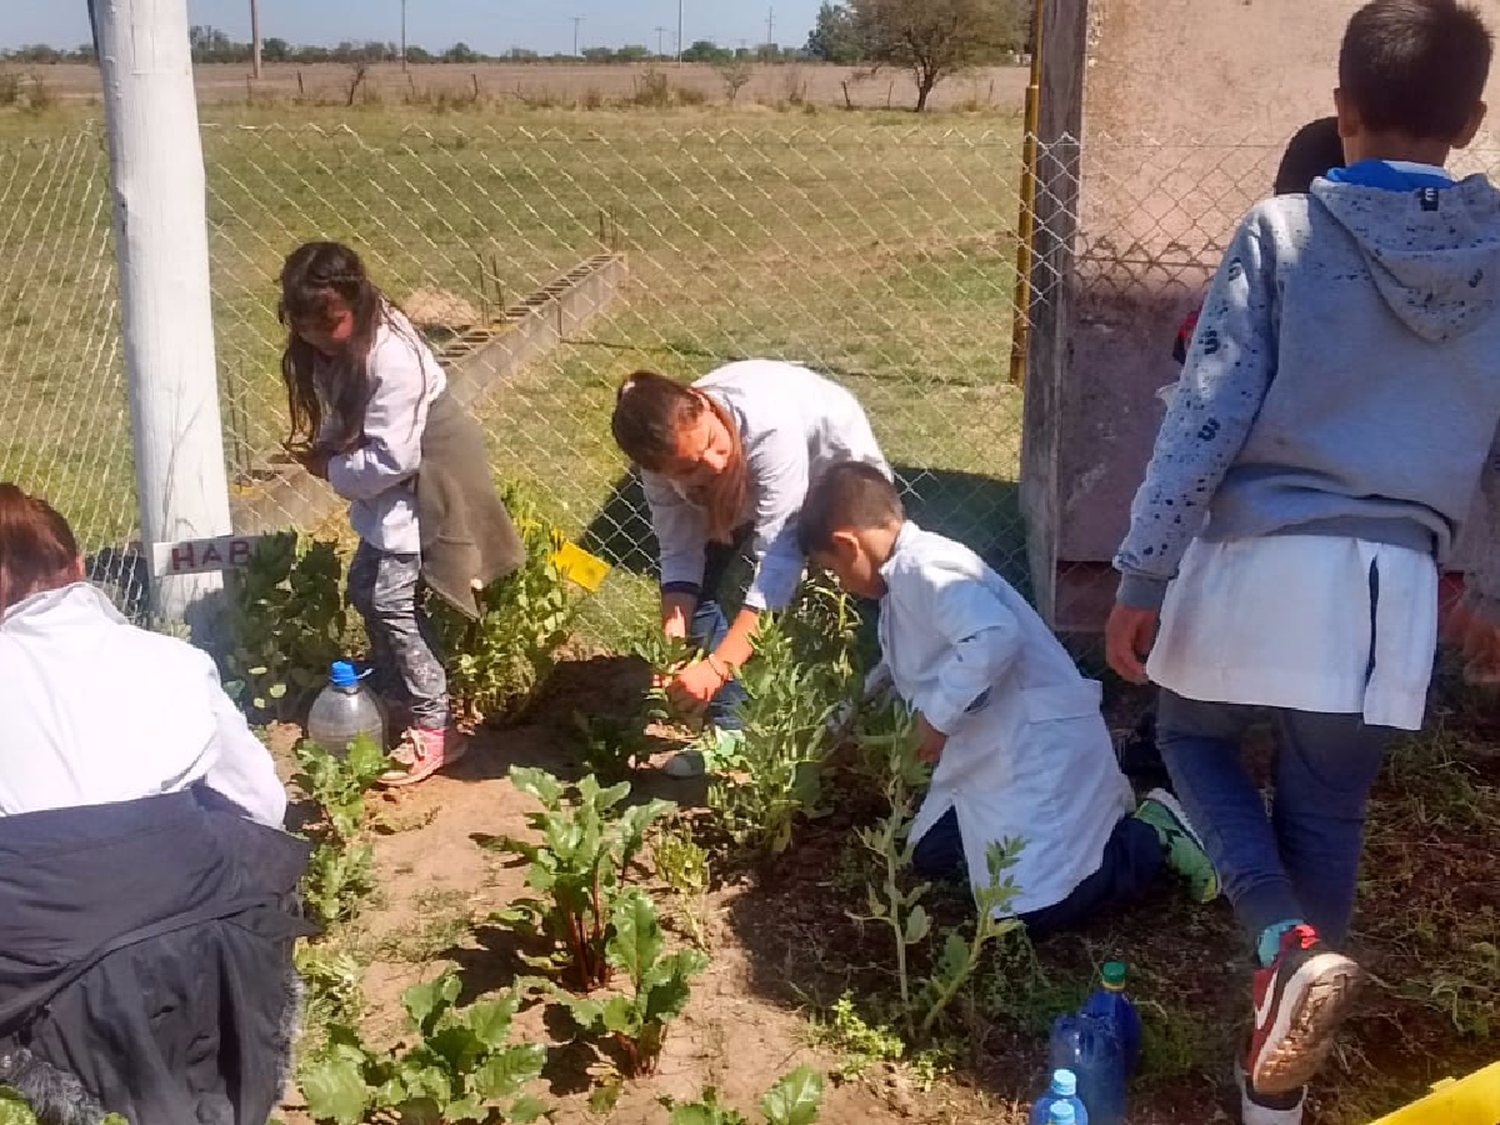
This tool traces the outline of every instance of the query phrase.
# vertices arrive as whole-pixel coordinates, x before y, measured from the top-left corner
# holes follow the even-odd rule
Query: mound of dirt
[[[441,289],[422,287],[413,291],[402,304],[403,310],[412,323],[423,328],[465,329],[480,323],[480,315],[471,303],[461,296]]]

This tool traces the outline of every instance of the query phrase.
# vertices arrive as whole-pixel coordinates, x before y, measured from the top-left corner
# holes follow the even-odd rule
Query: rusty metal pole
[[[1018,226],[1017,273],[1014,302],[1010,382],[1014,386],[1024,386],[1028,350],[1031,290],[1030,278],[1034,256],[1035,212],[1037,177],[1040,82],[1042,71],[1044,0],[1035,0],[1032,29],[1032,51],[1029,82],[1025,102],[1025,132]]]

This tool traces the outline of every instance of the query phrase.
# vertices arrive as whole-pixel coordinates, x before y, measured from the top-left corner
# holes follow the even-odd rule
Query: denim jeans
[[[1159,875],[1165,860],[1159,836],[1151,826],[1131,815],[1120,819],[1106,845],[1100,867],[1060,902],[1020,916],[1033,938],[1083,924],[1142,895]],[[951,808],[918,842],[913,859],[914,871],[926,880],[970,881],[956,814]]]
[[[1308,922],[1331,944],[1339,947],[1347,937],[1354,906],[1368,792],[1377,775],[1393,731],[1367,725],[1361,715],[1270,710],[1279,742],[1271,813],[1240,760],[1243,735],[1265,710],[1243,705],[1192,701],[1162,690],[1158,715],[1158,737],[1178,797],[1200,835],[1252,946],[1267,927],[1293,918]]]
[[[699,600],[689,625],[688,639],[696,647],[712,653],[723,641],[729,631],[729,621],[723,606],[724,587],[730,568],[743,553],[750,534],[750,528],[745,528],[736,532],[731,543],[710,542],[706,548],[704,574],[698,593]],[[739,730],[742,726],[737,709],[746,697],[743,686],[732,679],[722,687],[710,702],[705,715],[706,722],[721,730]]]

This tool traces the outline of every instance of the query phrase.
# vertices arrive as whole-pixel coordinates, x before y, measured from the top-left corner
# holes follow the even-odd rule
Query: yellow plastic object
[[[609,564],[585,551],[574,543],[570,541],[565,543],[554,553],[553,562],[565,577],[590,593],[596,592],[610,570]]]
[[[1495,1063],[1460,1080],[1447,1080],[1435,1085],[1431,1094],[1376,1121],[1371,1125],[1500,1125],[1500,1063]]]

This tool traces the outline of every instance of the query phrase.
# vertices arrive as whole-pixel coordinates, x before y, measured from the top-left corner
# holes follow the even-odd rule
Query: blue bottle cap
[[[1070,1102],[1055,1102],[1050,1106],[1048,1125],[1076,1125],[1076,1115],[1074,1107]]]
[[[1071,1069],[1057,1069],[1053,1074],[1052,1085],[1052,1094],[1061,1097],[1075,1097],[1077,1092],[1077,1079],[1075,1074]]]
[[[352,663],[348,661],[336,661],[331,666],[329,678],[330,684],[336,687],[349,687],[358,685],[359,678]]]

